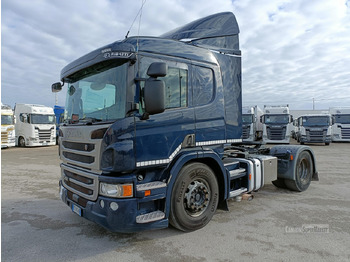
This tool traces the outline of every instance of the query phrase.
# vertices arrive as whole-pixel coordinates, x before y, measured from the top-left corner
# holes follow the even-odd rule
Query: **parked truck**
[[[263,124],[263,141],[266,143],[271,143],[290,144],[290,138],[292,133],[293,125],[293,118],[290,113],[288,105],[278,106],[269,106],[265,105],[263,111],[263,116],[261,117],[261,121]]]
[[[262,128],[262,124],[260,121],[260,117],[262,116],[263,112],[257,105],[255,106],[244,106],[242,109],[242,138],[244,142],[248,142],[261,140],[262,138],[262,134],[263,130]]]
[[[6,148],[15,146],[15,121],[13,112],[12,108],[8,105],[5,105],[1,104],[1,148]]]
[[[332,116],[334,121],[332,127],[332,141],[339,142],[350,142],[350,107],[335,107],[329,109],[329,112]]]
[[[298,130],[296,136],[297,140],[300,144],[309,143],[325,143],[325,145],[329,145],[331,141],[332,127],[332,118],[330,114],[308,114],[298,117]]]
[[[15,131],[16,129],[16,146],[24,147],[27,146],[41,146],[56,145],[56,136],[55,117],[54,112],[52,108],[41,105],[27,104],[16,104],[14,109],[16,118]]]
[[[128,232],[168,227],[169,223],[180,230],[189,231],[201,228],[209,222],[218,208],[228,210],[228,200],[258,190],[271,181],[277,186],[303,192],[309,187],[311,180],[318,178],[314,154],[309,146],[276,146],[270,149],[257,146],[245,146],[242,141],[241,53],[238,42],[239,29],[234,14],[227,12],[205,17],[158,37],[129,37],[100,48],[68,64],[61,72],[61,81],[52,85],[52,92],[61,91],[63,84],[68,86],[64,122],[60,127],[59,142],[61,163],[60,197],[76,214],[101,225],[111,231]]]

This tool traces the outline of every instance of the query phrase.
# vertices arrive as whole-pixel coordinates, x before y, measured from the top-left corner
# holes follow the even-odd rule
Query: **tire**
[[[313,161],[309,152],[307,151],[302,151],[299,155],[296,164],[295,176],[295,180],[285,180],[285,183],[288,188],[294,191],[296,191],[301,192],[306,190],[309,186],[310,185],[313,174]]]
[[[25,147],[26,146],[25,141],[25,139],[21,136],[20,138],[19,136],[18,142],[18,146],[21,147]]]
[[[300,142],[300,145],[304,145],[304,142]]]
[[[326,146],[330,146],[328,145],[331,143],[327,142],[325,144]]]
[[[207,166],[201,163],[192,163],[185,166],[181,169],[172,189],[170,214],[169,219],[170,224],[174,227],[185,232],[192,231],[202,228],[209,222],[216,211],[219,199],[219,194],[218,183],[213,171]]]
[[[285,179],[279,178],[277,178],[277,180],[272,181],[273,185],[279,188],[287,188],[286,184],[285,183]]]

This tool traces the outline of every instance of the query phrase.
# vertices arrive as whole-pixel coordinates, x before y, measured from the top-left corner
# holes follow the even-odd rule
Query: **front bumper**
[[[301,136],[300,138],[300,142],[307,143],[330,143],[332,140],[331,136],[327,136],[323,138],[310,138],[306,136]]]
[[[73,201],[67,194],[73,195],[62,184],[61,179],[59,183],[61,200],[69,206],[71,210],[81,216],[104,227],[108,230],[114,232],[119,232],[128,233],[154,229],[167,228],[169,223],[167,218],[149,223],[136,223],[136,217],[141,214],[148,211],[139,207],[143,205],[141,204],[148,202],[144,199],[134,198],[120,199],[98,196],[96,201],[92,201],[88,200],[84,203],[85,207],[81,204],[79,204],[79,196]],[[111,205],[112,201],[114,207],[119,207],[115,210],[112,210]],[[154,200],[150,196],[150,203]],[[162,194],[157,194],[160,199]],[[153,198],[157,198],[154,195]]]

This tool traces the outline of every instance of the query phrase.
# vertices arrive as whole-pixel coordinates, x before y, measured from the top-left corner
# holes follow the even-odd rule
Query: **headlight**
[[[100,194],[107,197],[122,198],[134,197],[133,196],[133,184],[112,184],[101,182],[100,185]]]

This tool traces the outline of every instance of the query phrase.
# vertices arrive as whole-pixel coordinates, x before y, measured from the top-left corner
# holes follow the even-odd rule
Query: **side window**
[[[188,71],[184,69],[176,68],[172,67],[168,67],[168,72],[166,76],[161,78],[165,83],[166,94],[165,97],[165,106],[168,110],[170,108],[187,107],[187,91],[188,75]]]
[[[194,105],[197,106],[203,105],[207,104],[212,100],[214,91],[213,78],[213,73],[211,69],[197,66],[194,66],[193,88],[193,97]]]
[[[161,61],[167,63],[168,67],[168,71],[166,76],[157,78],[164,81],[165,85],[165,108],[167,109],[184,107],[188,107],[188,68],[187,64],[179,62],[161,60],[153,58],[147,57],[141,57],[139,65],[139,74],[135,77],[148,78],[147,73],[148,68],[152,62],[157,62]],[[141,115],[144,111],[144,100],[141,101],[140,111]],[[145,88],[144,87],[144,81],[141,81],[140,84],[141,89]]]
[[[24,113],[20,113],[20,116],[19,117],[21,122],[26,123],[28,122],[28,115]]]

